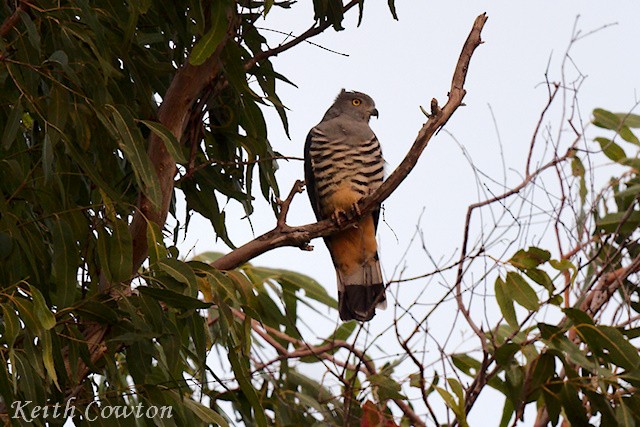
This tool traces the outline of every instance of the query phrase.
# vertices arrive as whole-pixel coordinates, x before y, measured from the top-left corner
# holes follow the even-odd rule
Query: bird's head
[[[375,107],[375,103],[371,97],[363,93],[355,91],[347,91],[343,88],[336,98],[333,105],[329,109],[325,115],[325,119],[338,116],[343,114],[348,115],[358,120],[369,122],[371,116],[378,117],[378,111]]]

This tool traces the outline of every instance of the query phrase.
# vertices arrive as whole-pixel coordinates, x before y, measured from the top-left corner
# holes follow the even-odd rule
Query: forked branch
[[[297,227],[277,227],[240,247],[212,263],[214,267],[223,270],[227,270],[235,268],[263,253],[276,248],[286,246],[304,247],[311,239],[330,235],[352,226],[362,216],[366,215],[391,195],[414,168],[420,156],[433,136],[446,124],[453,114],[463,103],[463,99],[466,93],[464,86],[471,58],[476,48],[482,43],[481,32],[487,19],[487,14],[477,16],[469,35],[464,44],[453,75],[451,86],[446,104],[440,108],[435,98],[431,102],[431,113],[427,121],[421,128],[415,141],[403,160],[385,182],[372,194],[359,202],[361,215],[353,217],[339,225],[329,219]]]

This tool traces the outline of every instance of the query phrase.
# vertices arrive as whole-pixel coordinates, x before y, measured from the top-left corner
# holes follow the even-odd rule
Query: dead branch
[[[462,101],[466,93],[464,85],[472,54],[481,43],[481,31],[487,19],[487,14],[482,14],[476,18],[471,31],[463,46],[462,51],[455,69],[447,103],[441,109],[434,98],[431,103],[431,115],[427,121],[420,130],[416,139],[408,153],[400,164],[383,184],[372,194],[359,202],[361,215],[350,218],[339,225],[329,219],[311,224],[283,229],[277,227],[240,247],[212,263],[212,266],[222,270],[227,270],[235,268],[263,253],[276,248],[286,246],[302,247],[314,238],[327,236],[352,226],[362,216],[367,214],[389,197],[409,174],[416,164],[421,154],[433,136],[446,124],[458,107],[463,105]]]
[[[288,227],[286,224],[286,219],[290,206],[295,195],[304,191],[304,181],[297,180],[291,190],[288,196],[284,201],[280,201],[280,213],[278,217],[277,223],[277,227],[281,229]]]

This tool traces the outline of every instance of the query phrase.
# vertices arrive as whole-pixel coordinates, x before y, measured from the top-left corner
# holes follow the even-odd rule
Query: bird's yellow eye
[[[362,101],[361,100],[356,98],[352,100],[352,104],[355,106],[357,106],[361,105]]]

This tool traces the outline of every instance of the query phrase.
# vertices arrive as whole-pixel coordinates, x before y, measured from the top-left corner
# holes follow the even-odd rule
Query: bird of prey
[[[364,93],[348,91],[343,89],[325,114],[320,123],[311,129],[307,137],[304,151],[305,165],[305,179],[311,204],[318,220],[331,218],[339,224],[350,215],[359,215],[358,201],[373,192],[381,185],[384,175],[384,162],[379,142],[369,125],[370,116],[379,116],[373,99]],[[361,218],[356,225],[325,238],[337,275],[339,314],[342,320],[369,321],[375,314],[375,308],[386,308],[385,289],[377,250],[376,233],[380,206],[373,211]]]

